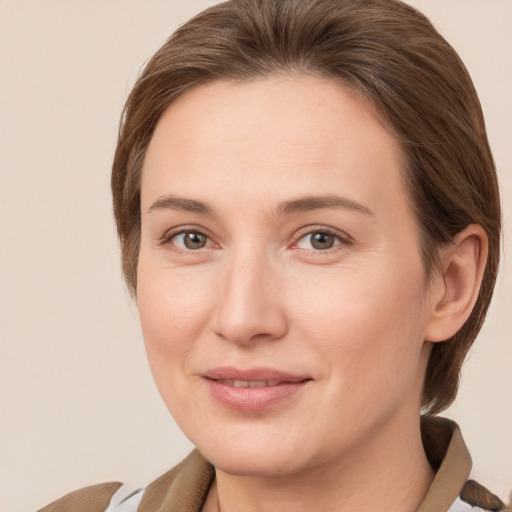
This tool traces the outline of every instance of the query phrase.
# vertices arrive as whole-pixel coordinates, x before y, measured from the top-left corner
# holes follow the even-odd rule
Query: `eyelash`
[[[297,249],[297,244],[302,240],[309,236],[310,237],[316,234],[328,235],[335,238],[335,245],[326,249],[303,249],[311,253],[318,255],[331,253],[353,244],[353,240],[349,235],[331,228],[323,227],[314,228],[308,227],[301,230],[292,245],[292,248]]]
[[[332,236],[336,239],[335,243],[332,247],[325,249],[302,249],[311,253],[318,254],[327,254],[337,250],[342,246],[349,246],[353,244],[353,240],[349,235],[330,228],[323,227],[313,228],[309,227],[303,229],[294,240],[292,244],[292,249],[298,249],[296,246],[299,242],[309,236],[316,234],[320,234]],[[175,237],[185,234],[194,234],[206,237],[208,241],[212,242],[211,238],[203,230],[191,228],[183,228],[176,231],[167,232],[162,238],[159,243],[160,246],[166,246],[170,244],[174,246],[174,250],[186,253],[193,253],[209,247],[203,247],[196,249],[184,249],[173,244],[172,241]]]
[[[170,244],[174,246],[175,250],[188,253],[199,252],[199,249],[196,250],[192,249],[185,249],[178,247],[172,243],[172,239],[180,235],[187,234],[194,234],[206,237],[208,241],[212,241],[211,237],[199,229],[191,228],[183,228],[178,230],[165,233],[159,243],[160,246],[166,246]]]

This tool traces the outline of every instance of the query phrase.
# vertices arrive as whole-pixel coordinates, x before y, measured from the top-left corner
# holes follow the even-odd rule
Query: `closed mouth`
[[[203,377],[231,387],[270,387],[287,383],[298,383],[307,380],[312,380],[307,376],[294,374],[279,370],[269,368],[259,367],[243,370],[232,367],[217,367],[204,372]]]
[[[299,394],[312,379],[308,376],[294,374],[270,368],[259,367],[248,369],[240,369],[233,367],[218,367],[209,370],[202,375],[213,397],[225,407],[242,411],[251,412],[267,410],[271,410],[273,406]]]

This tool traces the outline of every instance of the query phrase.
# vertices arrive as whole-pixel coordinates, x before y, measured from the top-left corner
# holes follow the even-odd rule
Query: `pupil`
[[[203,248],[206,242],[206,236],[199,233],[190,232],[192,233],[187,233],[184,239],[184,243],[187,248],[192,249]]]
[[[312,235],[311,242],[313,247],[317,249],[323,250],[328,249],[332,247],[334,242],[334,236],[326,233],[316,233]]]

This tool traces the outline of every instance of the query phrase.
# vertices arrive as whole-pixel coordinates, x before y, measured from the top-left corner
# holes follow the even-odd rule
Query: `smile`
[[[224,407],[245,411],[262,411],[266,409],[270,409],[277,404],[280,404],[298,395],[312,380],[311,378],[271,369],[263,368],[255,368],[247,370],[241,370],[230,367],[222,367],[209,370],[202,376],[205,381],[213,398]]]

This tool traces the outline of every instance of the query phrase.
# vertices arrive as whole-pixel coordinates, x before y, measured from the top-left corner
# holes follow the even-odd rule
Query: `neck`
[[[406,428],[389,425],[381,426],[372,438],[366,440],[363,447],[356,448],[335,460],[329,460],[298,473],[284,476],[260,477],[230,475],[220,470],[216,470],[216,479],[204,508],[204,512],[236,512],[240,510],[247,512],[281,512],[286,511],[303,512],[320,509],[325,512],[361,512],[379,510],[392,510],[396,512],[409,512],[418,508],[430,485],[434,475],[423,450],[418,417]]]

